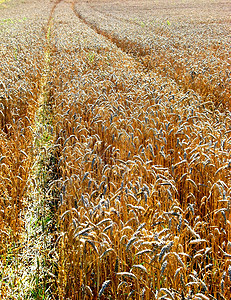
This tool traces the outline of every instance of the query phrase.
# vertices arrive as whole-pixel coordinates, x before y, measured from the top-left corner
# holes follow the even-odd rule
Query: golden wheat
[[[109,11],[107,2],[76,3],[56,2],[49,9],[43,33],[38,30],[41,21],[35,22],[33,46],[26,48],[27,38],[19,44],[16,36],[12,45],[4,35],[4,67],[1,71],[0,98],[1,153],[0,162],[0,214],[1,298],[16,297],[23,299],[229,299],[231,274],[230,231],[231,127],[229,77],[228,25],[224,23],[225,19],[212,14],[210,21],[201,15],[196,19],[197,8],[182,7],[189,15],[169,18],[156,1],[146,2],[149,14],[141,1],[136,8],[133,1],[127,1],[123,4],[109,2],[113,9]],[[32,284],[20,293],[19,275],[31,272]],[[15,266],[25,252],[26,266]],[[21,27],[12,25],[11,38]],[[178,7],[167,1],[170,8],[177,11]],[[8,275],[13,266],[16,276]],[[211,12],[214,7],[205,0]],[[3,23],[7,32],[11,25]],[[158,16],[152,5],[159,11]]]

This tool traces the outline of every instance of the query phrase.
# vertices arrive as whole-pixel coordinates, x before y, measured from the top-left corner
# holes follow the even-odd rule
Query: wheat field
[[[230,228],[231,182],[230,17],[231,5],[224,1],[135,0],[113,1],[106,0],[66,1],[11,0],[0,4],[0,189],[0,299],[158,299],[229,300],[231,296],[231,233]]]

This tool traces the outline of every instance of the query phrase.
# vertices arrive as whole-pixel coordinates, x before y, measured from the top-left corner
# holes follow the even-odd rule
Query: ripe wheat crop
[[[1,145],[0,172],[1,177],[0,252],[4,272],[0,279],[3,299],[12,294],[12,280],[20,299],[230,299],[231,267],[230,204],[231,198],[231,138],[229,42],[227,18],[218,15],[220,4],[215,7],[207,1],[208,12],[197,15],[198,9],[189,0],[179,6],[168,1],[161,5],[158,1],[108,1],[70,2],[58,1],[46,16],[48,21],[37,38],[37,47],[25,48],[26,40],[19,47],[6,46],[5,68],[0,71],[4,79],[1,83]],[[30,286],[12,279],[8,268],[15,267],[14,255],[21,257],[24,252],[28,257],[26,269],[22,267],[24,275],[32,270],[32,276],[25,275]],[[31,209],[33,217],[31,226],[28,217]],[[28,227],[32,228],[30,238],[26,237]],[[20,284],[24,287],[23,293],[18,292]]]

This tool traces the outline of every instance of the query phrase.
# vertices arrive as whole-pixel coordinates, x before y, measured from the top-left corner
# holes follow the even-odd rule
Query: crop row
[[[229,294],[230,266],[224,254],[230,251],[230,115],[213,108],[192,91],[181,92],[175,82],[159,76],[151,71],[145,71],[142,64],[113,45],[108,46],[108,40],[97,34],[88,26],[72,18],[70,11],[65,18],[71,20],[72,34],[67,29],[70,24],[55,23],[57,43],[52,62],[52,69],[51,95],[54,100],[55,163],[53,169],[58,176],[50,186],[56,192],[53,204],[56,208],[57,222],[57,240],[54,249],[59,297],[77,299],[96,297],[123,299],[130,297],[147,299],[156,298],[166,295],[178,299],[191,295],[193,299],[200,296],[209,297],[220,295],[225,297]],[[91,43],[83,39],[82,35],[90,37]],[[80,41],[79,45],[74,38],[77,34]]]
[[[31,286],[26,282],[32,271],[33,260],[36,260],[31,239],[32,213],[28,210],[32,207],[35,181],[35,160],[37,148],[37,142],[39,133],[37,129],[39,102],[41,95],[41,79],[43,75],[45,38],[42,29],[42,25],[49,12],[44,7],[40,7],[41,16],[37,15],[39,10],[35,11],[33,2],[28,8],[27,3],[20,3],[16,6],[12,2],[8,9],[1,9],[0,30],[1,47],[0,52],[0,168],[0,291],[0,299],[23,299]]]
[[[83,19],[91,26],[106,36],[126,52],[130,52],[141,60],[146,68],[153,70],[166,77],[174,79],[184,91],[192,89],[205,99],[212,102],[217,106],[229,107],[230,103],[230,46],[229,24],[226,19],[212,15],[208,22],[208,15],[194,15],[198,12],[192,11],[192,20],[188,18],[188,13],[183,17],[178,18],[170,13],[170,7],[168,11],[169,18],[164,14],[165,10],[158,14],[153,5],[148,5],[149,9],[141,8],[134,11],[128,5],[111,13],[100,2],[96,3],[91,6],[87,4],[76,4],[75,9],[78,15]],[[129,15],[125,13],[126,9],[130,11]]]
[[[147,17],[139,7],[128,16],[120,3],[109,13],[105,2],[103,6],[96,2],[75,5],[59,0],[51,12],[37,1],[20,5],[29,8],[30,18],[26,20],[25,9],[11,22],[6,14],[1,24],[1,34],[4,42],[1,46],[0,119],[0,179],[0,243],[1,269],[0,273],[1,295],[3,299],[45,298],[70,299],[228,299],[230,294],[231,266],[230,207],[231,183],[231,114],[223,109],[228,103],[229,92],[228,53],[226,27],[223,23],[198,23],[197,29],[182,17],[178,23],[171,18],[166,24],[152,24],[152,10]],[[190,31],[195,39],[194,46],[190,46]],[[201,37],[210,37],[213,41],[204,39],[202,44]],[[49,21],[48,28],[44,20],[45,16]],[[214,46],[219,38],[219,46]]]

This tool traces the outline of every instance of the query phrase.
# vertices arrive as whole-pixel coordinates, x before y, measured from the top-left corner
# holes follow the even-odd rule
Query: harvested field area
[[[143,1],[47,1],[11,0],[0,5],[0,142],[0,299],[196,299],[230,299],[231,287],[231,178],[230,19],[231,5],[224,1]]]

